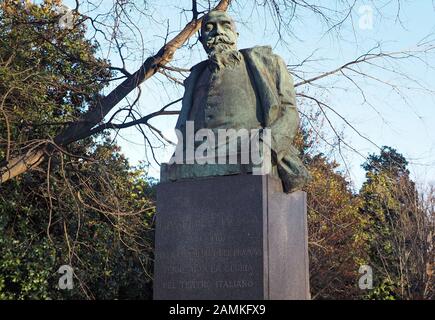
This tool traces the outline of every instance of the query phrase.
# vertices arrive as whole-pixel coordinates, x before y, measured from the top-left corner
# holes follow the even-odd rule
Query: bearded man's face
[[[234,21],[225,12],[219,11],[211,11],[204,19],[203,24],[201,30],[201,41],[203,45],[205,50],[208,54],[222,52],[229,50],[237,50],[237,40],[238,34],[236,31]]]

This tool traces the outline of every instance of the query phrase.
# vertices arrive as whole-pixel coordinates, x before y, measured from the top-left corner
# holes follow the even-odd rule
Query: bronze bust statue
[[[280,178],[285,192],[289,193],[299,189],[311,178],[299,157],[297,149],[293,145],[293,140],[298,130],[300,121],[296,105],[293,81],[282,58],[272,52],[270,46],[258,46],[238,51],[237,46],[238,35],[233,19],[224,11],[212,11],[203,18],[200,41],[208,55],[208,60],[203,61],[193,67],[189,76],[184,82],[185,90],[181,110],[176,127],[179,133],[179,148],[185,155],[186,146],[180,147],[180,140],[188,142],[187,124],[193,124],[193,133],[205,128],[214,132],[223,129],[246,130],[270,128],[271,174]],[[200,164],[193,162],[188,164],[163,164],[161,170],[161,181],[174,181],[199,177],[238,174],[250,171],[249,167],[239,164]]]

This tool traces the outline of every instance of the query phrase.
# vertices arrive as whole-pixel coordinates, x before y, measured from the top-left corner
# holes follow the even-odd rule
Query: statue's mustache
[[[207,42],[207,46],[210,47],[214,46],[218,44],[234,45],[235,43],[231,39],[224,35],[219,35],[221,36],[217,36],[210,38]]]

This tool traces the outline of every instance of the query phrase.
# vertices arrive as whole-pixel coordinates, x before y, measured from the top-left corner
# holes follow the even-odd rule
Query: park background
[[[0,187],[0,299],[7,299],[149,299],[152,293],[153,233],[155,210],[154,188],[159,176],[159,163],[167,161],[174,150],[174,127],[180,103],[170,104],[183,96],[182,82],[191,66],[206,58],[194,32],[169,61],[137,86],[79,138],[56,139],[65,129],[84,118],[106,96],[139,69],[146,59],[159,53],[194,17],[217,5],[218,1],[185,1],[175,4],[171,1],[64,1],[69,9],[54,1],[0,1],[0,74],[2,183]],[[306,188],[309,200],[310,268],[313,299],[433,299],[433,258],[435,157],[434,108],[434,3],[429,1],[231,1],[228,11],[235,18],[240,35],[239,48],[270,44],[275,52],[283,57],[295,81],[302,124],[297,146],[314,179]],[[16,159],[40,151],[41,159],[33,168],[26,166],[14,179],[6,179],[8,165]],[[59,269],[63,264],[74,267],[74,289],[65,291],[58,287]],[[360,266],[371,266],[374,279],[373,288],[362,290],[358,284]]]

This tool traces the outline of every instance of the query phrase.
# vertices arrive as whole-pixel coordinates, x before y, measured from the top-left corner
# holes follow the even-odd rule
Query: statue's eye
[[[207,30],[205,31],[211,31],[213,29],[213,25],[211,24],[207,24],[205,29]]]
[[[227,29],[231,29],[231,24],[227,22],[228,23],[224,23],[224,28]]]

